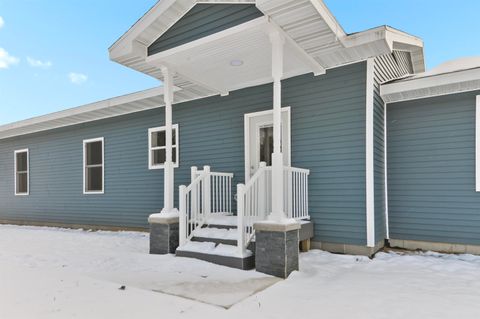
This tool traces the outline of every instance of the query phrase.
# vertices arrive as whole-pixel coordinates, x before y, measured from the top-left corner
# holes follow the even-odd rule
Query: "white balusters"
[[[284,199],[285,204],[284,208],[288,218],[301,219],[309,219],[308,204],[308,177],[310,172],[308,169],[304,169],[291,167],[285,167],[284,170],[285,174],[284,177],[284,190],[285,194]]]

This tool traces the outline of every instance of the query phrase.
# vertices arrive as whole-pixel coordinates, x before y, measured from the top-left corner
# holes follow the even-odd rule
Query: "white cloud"
[[[27,57],[27,62],[28,62],[30,66],[35,67],[46,69],[50,68],[52,66],[52,62],[50,61],[43,61],[39,60],[29,57]]]
[[[10,65],[13,65],[19,63],[20,59],[11,55],[4,49],[0,47],[0,69],[5,69],[9,68]]]
[[[68,74],[68,76],[71,82],[78,85],[82,84],[88,80],[88,76],[84,74],[72,72]]]
[[[2,16],[0,16],[0,30],[4,25],[4,20]]]

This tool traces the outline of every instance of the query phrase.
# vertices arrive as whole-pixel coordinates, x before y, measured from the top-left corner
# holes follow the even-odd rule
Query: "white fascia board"
[[[324,21],[329,27],[336,35],[339,40],[343,39],[346,35],[346,34],[343,28],[332,13],[324,3],[323,1],[319,0],[309,0],[318,12]]]
[[[163,86],[154,88],[117,97],[81,106],[45,115],[36,117],[29,119],[0,126],[0,133],[7,130],[18,129],[41,123],[62,119],[81,114],[99,110],[133,102],[163,95]],[[175,88],[174,91],[180,90],[179,88]]]
[[[168,10],[177,0],[163,0],[159,1],[133,25],[131,26],[129,30],[120,37],[109,49],[110,54],[114,56],[120,56],[125,55],[125,51],[128,51],[128,47],[131,47],[131,43],[149,26],[158,18]],[[192,5],[195,4],[195,0],[190,0],[192,3]]]
[[[431,76],[421,77],[416,77],[382,85],[380,90],[381,96],[386,98],[389,102],[398,102],[403,100],[398,98],[394,100],[388,97],[391,95],[406,92],[410,92],[414,91],[419,92],[424,92],[420,95],[416,95],[415,99],[437,96],[426,89],[451,85],[452,88],[449,94],[458,93],[455,88],[456,84],[476,81],[480,81],[480,68],[475,69],[465,70],[461,71]]]

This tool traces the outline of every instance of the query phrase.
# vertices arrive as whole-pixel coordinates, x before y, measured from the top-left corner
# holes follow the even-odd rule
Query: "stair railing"
[[[237,184],[237,218],[238,222],[237,226],[238,230],[238,235],[237,244],[239,253],[244,256],[247,248],[254,235],[254,230],[253,226],[255,222],[267,219],[267,215],[271,210],[271,195],[272,191],[271,182],[271,167],[267,167],[265,162],[261,162],[259,168],[246,184]]]
[[[180,213],[179,220],[179,244],[181,246],[188,242],[194,235],[195,230],[201,228],[205,224],[212,213],[232,213],[232,192],[231,187],[234,174],[218,172],[211,172],[210,166],[204,166],[202,170],[198,170],[195,166],[191,168],[191,183],[187,186],[183,185],[179,187],[179,209]]]
[[[209,201],[210,195],[209,193],[210,187],[209,183],[210,179],[210,166],[205,166],[203,171],[194,178],[192,172],[192,181],[189,186],[181,185],[179,188],[179,243],[181,247],[188,242],[193,236],[195,230],[201,228],[205,223],[210,211],[209,207],[210,199]]]

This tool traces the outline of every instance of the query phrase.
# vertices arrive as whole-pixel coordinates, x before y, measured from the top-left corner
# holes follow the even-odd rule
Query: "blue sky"
[[[0,0],[0,124],[12,122],[160,85],[158,81],[110,61],[107,48],[150,8],[157,0]],[[324,0],[347,32],[355,32],[385,24],[421,37],[425,42],[427,69],[445,61],[465,56],[480,55],[480,41],[473,41],[479,38],[480,24],[480,0]]]

